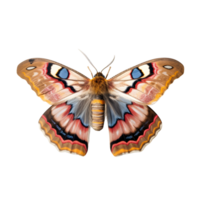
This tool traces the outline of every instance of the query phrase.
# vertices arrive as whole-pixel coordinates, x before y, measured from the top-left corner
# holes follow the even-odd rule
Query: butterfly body
[[[103,128],[105,115],[105,102],[103,96],[104,95],[93,95],[91,103],[91,125],[94,130],[99,131]]]
[[[18,75],[29,83],[31,87],[41,99],[52,105],[42,116],[39,121],[41,127],[50,138],[51,141],[57,145],[60,150],[64,150],[84,156],[88,150],[88,146],[90,126],[95,130],[99,131],[103,128],[105,115],[107,117],[110,140],[110,147],[111,151],[115,156],[134,151],[139,151],[155,137],[160,129],[162,123],[159,117],[148,105],[155,103],[163,94],[172,82],[183,74],[184,68],[182,64],[174,59],[166,58],[160,58],[151,60],[132,67],[107,80],[103,74],[99,72],[91,79],[76,71],[59,63],[49,60],[41,58],[33,58],[25,61],[19,64],[17,71]]]
[[[103,74],[99,72],[99,73],[96,74],[90,81],[90,90],[92,94],[103,95],[108,92],[108,84],[106,79],[103,75]]]

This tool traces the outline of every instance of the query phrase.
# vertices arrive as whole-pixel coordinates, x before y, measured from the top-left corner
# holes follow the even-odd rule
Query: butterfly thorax
[[[105,94],[108,90],[108,86],[106,78],[105,78],[101,72],[98,72],[90,81],[90,90],[92,94],[99,95]]]

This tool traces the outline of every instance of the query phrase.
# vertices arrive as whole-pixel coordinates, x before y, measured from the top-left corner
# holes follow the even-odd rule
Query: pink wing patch
[[[130,104],[132,105],[127,105],[127,107],[129,111],[129,113],[125,112],[124,115],[124,119],[118,119],[113,127],[109,128],[110,137],[110,141],[112,142],[120,138],[123,134],[128,135],[131,133],[136,132],[137,130],[142,124],[145,120],[148,113],[148,107],[146,106],[142,106],[135,103]]]
[[[51,109],[51,114],[53,119],[57,122],[59,122],[60,126],[66,133],[75,134],[82,140],[88,141],[88,136],[89,129],[88,124],[83,124],[81,123],[81,119],[76,119],[74,118],[74,114],[70,112],[72,105],[68,105],[65,103],[55,106],[52,106]]]

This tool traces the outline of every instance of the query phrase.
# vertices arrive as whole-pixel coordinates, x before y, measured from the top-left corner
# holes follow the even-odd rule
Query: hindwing
[[[83,156],[87,153],[88,149],[89,134],[90,126],[89,128],[90,120],[90,109],[89,111],[90,103],[90,97],[88,96],[78,97],[61,104],[50,107],[42,116],[39,121],[41,127],[50,138],[51,142],[56,144],[60,150],[66,150],[72,153],[76,153]]]
[[[150,142],[151,139],[156,136],[156,135],[161,128],[161,121],[157,114],[151,109],[147,106],[140,105],[124,98],[115,96],[107,96],[106,98],[107,112],[108,128],[109,126],[110,144],[111,152],[116,156],[120,155],[124,153],[129,153],[136,150],[142,150],[143,147]]]

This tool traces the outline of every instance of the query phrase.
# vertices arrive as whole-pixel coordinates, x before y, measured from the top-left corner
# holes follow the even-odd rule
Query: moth
[[[161,58],[150,60],[130,68],[107,80],[107,78],[110,68],[106,76],[103,75],[102,71],[109,66],[114,60],[99,73],[97,70],[85,54],[84,54],[88,60],[97,72],[94,77],[91,71],[92,78],[90,79],[77,71],[66,66],[48,59],[36,58],[26,60],[18,65],[17,72],[19,76],[27,81],[31,87],[41,99],[52,105],[41,117],[39,120],[41,127],[50,138],[51,142],[55,143],[60,150],[64,150],[84,156],[88,150],[89,135],[91,126],[94,130],[99,131],[103,128],[105,115],[107,116],[108,125],[110,140],[110,148],[113,155],[116,156],[135,151],[140,151],[156,136],[161,127],[162,122],[157,114],[148,106],[156,102],[163,94],[174,80],[179,77],[184,73],[184,66],[179,62],[170,58]]]

